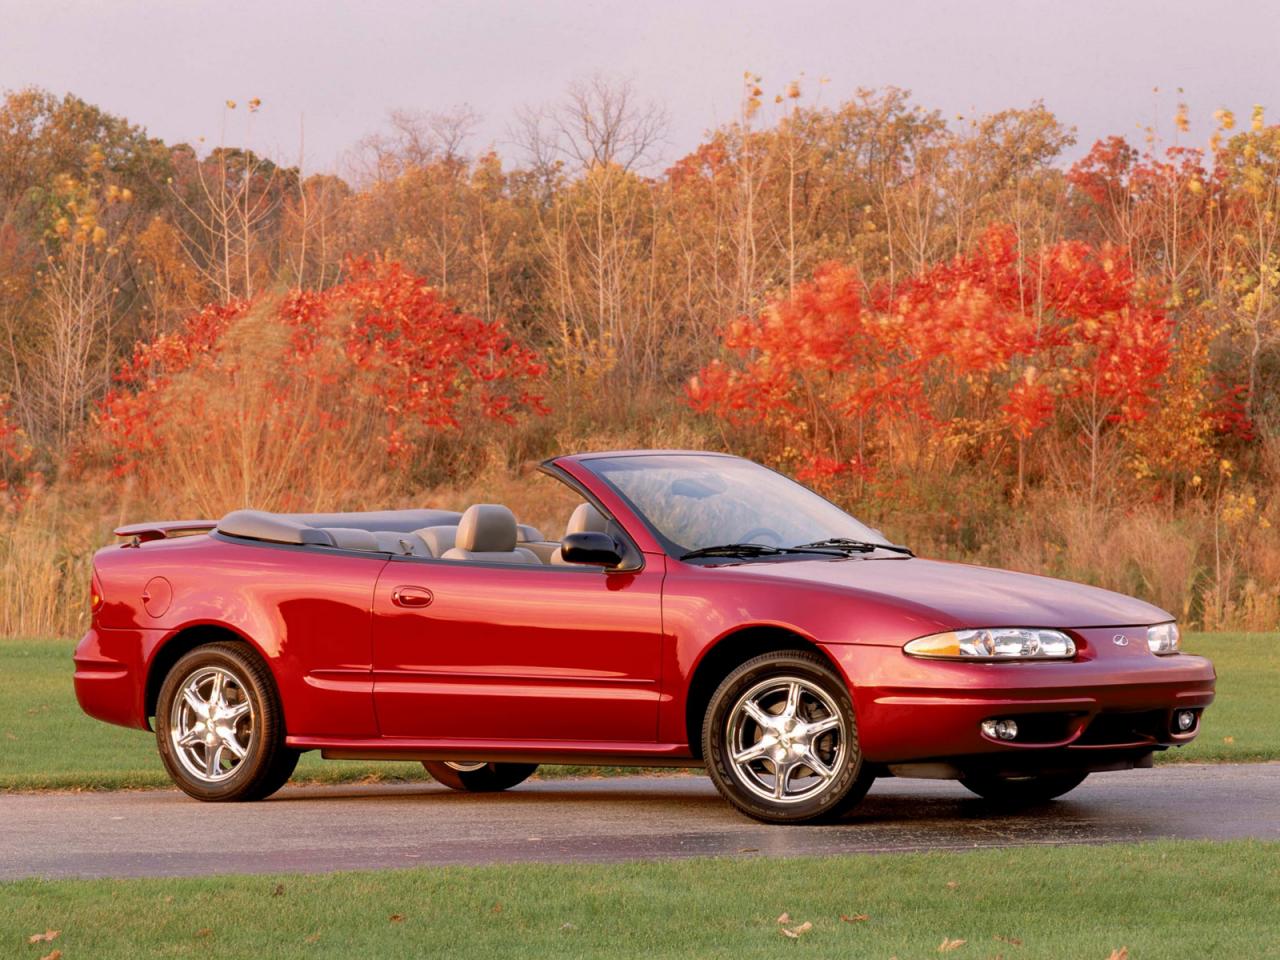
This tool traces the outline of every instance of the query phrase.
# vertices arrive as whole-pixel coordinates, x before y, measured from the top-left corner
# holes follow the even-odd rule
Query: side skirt
[[[693,758],[686,744],[618,743],[547,741],[480,741],[463,743],[449,740],[388,739],[384,740],[335,740],[307,737],[287,737],[286,744],[298,750],[319,750],[324,759],[436,761],[473,761],[615,766],[703,767],[702,761]]]

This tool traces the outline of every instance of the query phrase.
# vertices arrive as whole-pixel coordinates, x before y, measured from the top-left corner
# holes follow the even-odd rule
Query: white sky
[[[226,142],[246,142],[286,162],[298,162],[300,129],[305,129],[307,170],[337,169],[344,152],[396,108],[439,110],[466,102],[484,118],[474,145],[509,152],[508,131],[514,107],[555,100],[572,80],[598,72],[629,77],[641,95],[666,105],[671,121],[664,159],[673,160],[696,144],[704,131],[736,115],[744,69],[760,73],[770,94],[803,72],[806,91],[833,105],[859,86],[898,85],[912,90],[918,102],[949,114],[988,112],[1041,99],[1080,134],[1080,153],[1099,136],[1117,132],[1139,139],[1138,125],[1156,123],[1168,136],[1179,99],[1191,105],[1193,125],[1184,142],[1201,143],[1211,131],[1211,112],[1222,105],[1244,117],[1255,102],[1270,106],[1270,120],[1280,119],[1280,2],[1273,0],[884,0],[737,2],[654,0],[457,0],[224,0],[215,4],[190,0],[0,0],[0,90],[33,85],[69,92],[129,118],[169,142],[219,142],[224,100],[260,97],[264,105],[248,130],[243,107],[231,115]]]

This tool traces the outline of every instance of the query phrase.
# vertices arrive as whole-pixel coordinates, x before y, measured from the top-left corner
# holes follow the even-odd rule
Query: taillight
[[[90,599],[91,613],[96,614],[104,604],[101,586],[96,573],[91,577]]]

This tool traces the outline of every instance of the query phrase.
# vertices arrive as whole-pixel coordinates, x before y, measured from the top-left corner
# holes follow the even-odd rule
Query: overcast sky
[[[249,131],[243,109],[233,114],[226,136],[296,163],[304,128],[308,171],[339,169],[344,152],[396,108],[440,110],[465,102],[484,118],[473,146],[493,145],[506,152],[513,109],[556,99],[571,81],[601,72],[630,78],[641,95],[666,105],[671,120],[664,158],[675,159],[697,143],[704,131],[736,115],[744,69],[762,74],[770,94],[803,73],[806,92],[833,106],[859,86],[895,85],[911,89],[919,102],[949,114],[989,112],[1042,99],[1064,121],[1077,127],[1083,146],[1108,133],[1137,134],[1137,126],[1155,123],[1168,135],[1179,99],[1191,106],[1193,127],[1185,142],[1200,143],[1211,133],[1211,112],[1222,105],[1244,116],[1255,102],[1270,105],[1270,120],[1280,119],[1280,4],[1277,0],[1054,0],[849,0],[845,2],[649,0],[592,3],[585,0],[368,0],[357,4],[328,0],[164,0],[0,0],[0,90],[35,85],[73,93],[136,122],[167,141],[218,143],[225,99],[261,98],[263,106]]]

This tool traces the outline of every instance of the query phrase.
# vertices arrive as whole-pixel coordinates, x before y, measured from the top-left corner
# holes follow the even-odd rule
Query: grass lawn
[[[106,725],[85,716],[76,703],[72,686],[71,644],[65,641],[1,640],[0,645],[0,789],[34,789],[51,788],[106,789],[168,785],[151,734]],[[1160,761],[1280,760],[1280,724],[1275,723],[1280,695],[1280,637],[1273,635],[1189,635],[1188,650],[1213,657],[1219,673],[1218,700],[1206,714],[1203,733],[1190,747],[1158,755]],[[376,778],[419,778],[425,775],[418,764],[322,761],[315,753],[304,755],[295,779],[332,782]],[[546,776],[582,772],[582,768],[551,767],[544,770]]]
[[[1248,841],[1221,844],[1183,841],[1097,847],[1036,848],[788,860],[732,859],[580,866],[511,865],[330,874],[89,881],[23,881],[0,885],[0,950],[5,956],[39,958],[58,947],[64,960],[206,956],[269,958],[635,956],[916,958],[931,957],[1078,960],[1280,956],[1280,845]],[[28,945],[29,935],[59,930],[55,940]],[[793,940],[782,929],[803,930]]]

